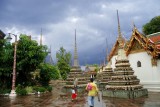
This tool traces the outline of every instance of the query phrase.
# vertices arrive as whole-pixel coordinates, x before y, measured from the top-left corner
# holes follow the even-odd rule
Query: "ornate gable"
[[[142,44],[138,44],[140,43],[135,39],[134,38],[133,44],[130,50],[130,53],[134,53],[142,51],[144,51],[144,48],[140,45]]]
[[[151,34],[155,36],[147,37],[142,34],[135,28],[133,29],[135,30],[133,30],[131,38],[127,46],[126,47],[126,55],[129,55],[129,53],[136,52],[145,51],[149,54],[154,58],[156,58],[160,56],[160,44],[159,42],[160,40],[160,35],[155,35],[157,33],[153,34]],[[159,36],[158,38],[157,36],[158,36]]]
[[[145,36],[140,33],[135,27],[133,30],[133,32],[131,38],[127,46],[126,47],[126,55],[128,55],[130,53],[142,51],[146,50],[146,44],[147,40]]]
[[[112,49],[111,50],[111,51],[108,57],[108,60],[109,62],[111,58],[118,53],[117,49],[118,51],[118,45],[119,47],[118,43],[119,44],[117,40],[116,42]]]

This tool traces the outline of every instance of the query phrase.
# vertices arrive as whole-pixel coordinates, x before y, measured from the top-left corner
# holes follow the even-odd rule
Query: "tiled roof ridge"
[[[160,36],[160,32],[155,32],[157,33],[153,33],[145,36],[147,37]]]

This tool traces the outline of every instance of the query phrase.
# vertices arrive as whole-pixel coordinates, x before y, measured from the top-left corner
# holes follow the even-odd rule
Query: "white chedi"
[[[124,49],[119,49],[118,52],[117,60],[126,60],[127,59]]]
[[[110,60],[105,68],[111,68],[111,62]]]

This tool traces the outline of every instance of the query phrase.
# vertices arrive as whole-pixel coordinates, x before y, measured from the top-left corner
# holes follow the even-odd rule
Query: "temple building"
[[[112,48],[109,55],[108,56],[108,61],[112,62],[111,63],[111,66],[113,69],[116,68],[115,65],[117,58],[119,45],[122,44],[125,51],[126,56],[129,61],[131,66],[135,72],[135,74],[140,81],[140,85],[141,83],[146,89],[147,87],[148,91],[160,91],[160,32],[148,35],[144,35],[138,31],[138,30],[135,25],[134,25],[130,39],[128,41],[124,39],[121,35],[120,36],[119,35],[115,44]],[[120,24],[118,28],[119,33],[120,35],[120,26]]]
[[[148,95],[148,90],[142,87],[144,86],[141,84],[140,83],[141,80],[138,77],[134,72],[135,71],[131,66],[131,64],[126,54],[126,51],[124,50],[126,46],[126,42],[121,33],[120,26],[119,18],[118,16],[118,12],[117,10],[118,28],[118,37],[115,46],[112,50],[112,51],[116,53],[116,57],[113,70],[114,72],[111,71],[112,70],[111,67],[106,77],[105,78],[105,85],[106,83],[105,89],[102,90],[102,96],[114,97],[121,98],[130,98],[130,99],[139,97]],[[109,59],[110,64],[112,60],[113,59]]]

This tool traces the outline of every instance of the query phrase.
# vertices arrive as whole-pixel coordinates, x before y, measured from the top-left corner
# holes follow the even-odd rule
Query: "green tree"
[[[60,49],[56,54],[57,62],[57,66],[60,72],[60,74],[62,78],[62,79],[66,79],[67,78],[67,74],[70,72],[70,67],[71,57],[71,53],[70,52],[66,52],[66,50],[62,47],[60,47]]]
[[[40,67],[40,76],[38,80],[41,85],[44,86],[48,86],[49,85],[49,81],[52,79],[59,79],[60,75],[59,71],[57,67],[50,64],[41,63],[39,69]]]
[[[13,48],[11,44],[9,43],[7,43],[5,39],[1,39],[0,42],[0,85],[1,89],[3,89],[10,88],[11,86],[11,76],[13,64]]]
[[[33,40],[32,40],[27,36],[23,34],[21,34],[19,38],[20,38],[17,45],[17,83],[18,83],[24,86],[31,85],[32,81],[31,77],[31,72],[35,71],[40,64],[41,63],[42,63],[47,54],[44,50],[45,50],[44,48],[46,47],[42,46],[39,46],[37,42]]]
[[[144,26],[143,24],[143,33],[146,35],[158,32],[160,32],[160,16],[155,16],[157,17],[152,18],[148,24],[147,22]]]

